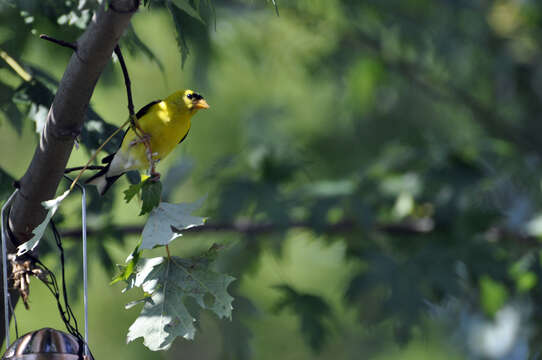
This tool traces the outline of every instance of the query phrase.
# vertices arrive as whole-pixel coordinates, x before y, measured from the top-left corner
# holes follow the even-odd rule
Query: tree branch
[[[259,235],[282,231],[292,228],[314,228],[314,225],[307,222],[292,222],[285,224],[261,223],[254,223],[246,221],[239,221],[232,223],[207,223],[204,225],[190,228],[182,231],[183,234],[192,234],[214,232],[234,232],[253,235]],[[396,235],[413,235],[429,233],[434,230],[433,220],[424,218],[425,219],[410,220],[394,224],[380,224],[375,226],[372,230]],[[338,223],[323,225],[321,231],[327,233],[335,233],[350,232],[357,229],[362,229],[354,220],[344,220]],[[124,225],[114,229],[126,235],[140,235],[143,229],[140,225]],[[77,238],[81,236],[81,228],[73,228],[61,231],[62,238]],[[101,229],[87,228],[87,235],[91,236],[101,234],[106,229]]]
[[[8,252],[13,252],[16,246],[29,240],[35,227],[44,220],[46,212],[40,202],[54,198],[58,184],[61,180],[74,144],[74,140],[81,130],[85,113],[98,78],[111,58],[112,52],[125,29],[129,24],[131,17],[138,8],[140,0],[109,0],[109,8],[105,10],[103,4],[97,11],[87,29],[75,44],[76,50],[72,56],[60,83],[37,147],[32,160],[25,174],[19,182],[20,190],[15,198],[9,214],[9,226],[11,242]],[[2,326],[0,336],[3,342],[5,330]]]
[[[427,235],[432,234],[442,228],[430,218],[422,218],[418,219],[409,219],[395,223],[386,223],[376,224],[369,228],[365,228],[355,221],[347,219],[333,224],[327,224],[318,229],[321,233],[332,234],[337,234],[351,232],[358,230],[368,232],[377,232],[400,237]],[[231,223],[206,223],[205,225],[193,227],[182,231],[183,235],[206,233],[233,232],[245,235],[264,235],[295,228],[315,229],[315,225],[308,222],[292,222],[284,224],[262,223],[255,223],[248,221],[238,221]],[[523,233],[513,232],[503,227],[495,227],[488,229],[483,235],[489,241],[493,242],[511,239],[516,243],[528,247],[539,247],[539,241],[536,237]],[[143,226],[134,224],[115,227],[115,232],[125,235],[140,235],[143,230]],[[64,229],[60,234],[64,238],[81,239],[81,227]],[[87,236],[100,235],[111,230],[111,228],[87,228]]]

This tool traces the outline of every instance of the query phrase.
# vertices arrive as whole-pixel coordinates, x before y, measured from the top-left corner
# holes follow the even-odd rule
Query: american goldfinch
[[[191,90],[181,90],[170,95],[164,100],[153,101],[139,110],[136,115],[140,129],[143,133],[143,140],[130,128],[125,134],[122,143],[117,152],[102,159],[102,163],[107,163],[105,167],[88,180],[87,184],[96,185],[99,192],[102,196],[118,178],[128,171],[146,169],[150,168],[149,155],[145,142],[151,146],[153,162],[163,159],[180,143],[185,139],[190,129],[190,118],[200,109],[206,109],[210,107],[203,97]]]

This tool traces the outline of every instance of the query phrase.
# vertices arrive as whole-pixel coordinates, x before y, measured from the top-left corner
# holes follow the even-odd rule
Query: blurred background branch
[[[202,233],[211,232],[234,232],[244,234],[257,235],[284,231],[294,228],[312,228],[313,224],[306,222],[296,222],[284,224],[258,223],[253,223],[241,220],[234,223],[218,223],[208,222],[204,225],[195,227],[182,231],[182,234]],[[320,231],[323,233],[333,233],[350,232],[358,230],[377,231],[399,235],[411,235],[428,233],[433,230],[433,222],[429,219],[420,219],[394,224],[378,225],[373,229],[363,229],[353,220],[343,220],[337,223],[324,226]],[[125,225],[116,227],[116,231],[125,235],[140,235],[143,229],[140,225]],[[68,229],[62,230],[61,235],[66,238],[81,237],[81,228]],[[109,229],[102,229],[86,228],[89,236],[101,233]]]

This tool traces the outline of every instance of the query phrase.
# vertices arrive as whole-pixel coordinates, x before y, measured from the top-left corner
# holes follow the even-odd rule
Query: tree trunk
[[[47,121],[30,165],[19,183],[20,190],[14,199],[9,214],[10,245],[8,243],[8,253],[13,253],[16,247],[30,239],[34,228],[44,220],[46,213],[40,202],[55,198],[56,190],[61,180],[76,138],[81,130],[86,110],[98,79],[110,59],[117,42],[128,25],[132,15],[138,10],[139,0],[110,0],[103,3],[94,16],[91,23],[76,43],[76,50],[72,56],[60,83],[58,90],[48,114]],[[1,340],[6,339],[3,320],[0,330]],[[3,300],[0,300],[1,308],[3,312]],[[107,9],[103,8],[105,3],[109,3]]]

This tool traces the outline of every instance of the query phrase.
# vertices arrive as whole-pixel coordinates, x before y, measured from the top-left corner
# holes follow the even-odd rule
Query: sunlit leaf
[[[33,120],[36,124],[36,132],[41,133],[43,128],[59,82],[44,70],[35,66],[27,65],[33,77],[32,81],[21,84],[14,92],[13,99],[15,103],[23,104],[28,106],[28,112],[27,116]],[[118,128],[108,123],[88,105],[86,113],[86,118],[83,124],[80,137],[81,142],[87,150],[91,151],[96,149]],[[119,133],[105,145],[104,150],[111,154],[117,150],[120,144],[123,134]]]
[[[95,150],[104,143],[107,138],[117,129],[117,127],[106,122],[100,115],[96,113],[90,105],[87,109],[86,116],[80,136],[81,144],[90,152]],[[109,153],[114,153],[119,147],[123,136],[123,132],[120,132],[105,145],[104,150]]]
[[[128,265],[119,265],[119,273],[114,277],[110,283],[111,285],[121,281],[129,282],[129,279],[133,276],[141,256],[140,245],[139,243],[126,260]]]
[[[182,236],[181,231],[196,226],[204,225],[204,218],[191,215],[192,212],[202,206],[203,199],[193,203],[186,203],[172,204],[164,202],[160,203],[151,213],[144,227],[142,235],[142,242],[141,249],[151,249],[157,246],[162,246],[167,245],[177,238]]]
[[[32,232],[34,236],[28,241],[24,243],[19,246],[17,254],[18,256],[22,255],[27,252],[35,249],[39,243],[52,217],[55,213],[63,200],[67,197],[71,190],[67,190],[66,192],[54,199],[42,202],[43,207],[48,211],[44,220]]]
[[[53,93],[48,86],[47,86],[42,82],[35,79],[29,82],[25,82],[18,87],[15,91],[13,99],[13,102],[28,105],[28,112],[27,116],[35,122],[36,133],[40,133],[44,128],[49,109],[54,97]]]
[[[504,305],[508,297],[508,292],[505,286],[498,281],[493,280],[490,276],[485,275],[480,278],[480,301],[481,301],[483,310],[490,316],[494,316]]]
[[[66,14],[61,15],[57,20],[58,24],[63,25],[75,26],[80,29],[85,29],[88,25],[90,21],[92,16],[92,12],[88,9],[84,9],[82,10],[72,11]]]
[[[482,276],[480,280],[480,299],[483,310],[490,316],[494,316],[504,305],[508,297],[508,292],[504,285],[488,276]]]
[[[214,313],[220,318],[231,318],[233,298],[227,293],[227,287],[235,279],[227,275],[214,272],[208,268],[208,262],[195,259],[188,260],[175,257],[169,258],[159,258],[145,259],[140,262],[135,279],[134,286],[139,287],[149,296],[145,298],[143,308],[139,316],[129,329],[127,337],[128,342],[143,336],[144,345],[154,351],[168,349],[176,337],[180,336],[186,339],[193,339],[196,331],[194,324],[196,320],[187,308],[185,301],[191,298],[203,309],[208,309]]]

